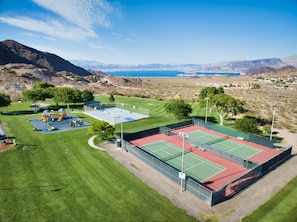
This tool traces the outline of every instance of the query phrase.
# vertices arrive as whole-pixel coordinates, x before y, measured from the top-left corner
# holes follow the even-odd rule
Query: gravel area
[[[220,218],[219,222],[237,222],[244,216],[249,214],[272,197],[271,196],[297,175],[296,167],[297,163],[297,158],[295,155],[280,166],[266,175],[231,199],[212,207],[209,206],[189,192],[185,191],[181,193],[179,185],[175,183],[144,163],[128,152],[124,152],[113,143],[109,142],[99,145],[106,150],[108,154],[151,187],[158,191],[161,194],[165,196],[174,204],[178,207],[183,209],[190,215],[194,216],[198,221],[205,221],[205,216],[214,215]],[[296,134],[292,134],[284,130],[279,130],[280,136],[285,136],[284,143],[293,144],[293,153],[297,153],[297,143],[295,143],[297,139]]]

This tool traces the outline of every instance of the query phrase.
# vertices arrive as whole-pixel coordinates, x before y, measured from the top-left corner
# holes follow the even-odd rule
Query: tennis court
[[[190,132],[187,133],[187,134],[189,138],[193,141],[197,141],[200,143],[205,144],[233,155],[244,159],[247,159],[261,152],[262,152],[262,150],[242,143],[237,142],[233,140],[230,140],[229,137],[221,137],[198,130]]]
[[[196,179],[201,182],[205,181],[209,178],[214,176],[225,170],[226,168],[205,159],[192,153],[192,148],[185,150],[184,155],[184,172],[188,175]],[[179,147],[164,140],[160,140],[147,144],[141,146],[141,148],[172,166],[181,171],[182,171],[182,148]]]

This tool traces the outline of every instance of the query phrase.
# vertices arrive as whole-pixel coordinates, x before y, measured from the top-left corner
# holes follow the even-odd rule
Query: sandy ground
[[[297,134],[291,133],[287,130],[285,129],[274,129],[275,132],[278,132],[278,136],[285,139],[283,141],[281,144],[283,146],[293,146],[293,152],[297,154]]]
[[[157,190],[161,194],[165,196],[174,204],[178,207],[184,209],[188,214],[193,216],[200,221],[205,221],[207,215],[215,215],[218,217],[220,222],[237,222],[244,216],[249,214],[270,199],[272,195],[280,189],[294,177],[297,176],[296,166],[297,164],[297,157],[294,156],[277,168],[269,173],[252,185],[238,194],[233,198],[229,200],[212,207],[209,206],[189,192],[185,191],[181,193],[179,185],[175,183],[144,163],[128,152],[123,152],[113,143],[108,142],[100,145],[103,148],[116,160],[151,187]],[[283,136],[285,139],[283,143],[294,145],[294,153],[297,153],[297,134],[292,134],[283,129],[275,129],[275,131],[279,132],[279,136]]]

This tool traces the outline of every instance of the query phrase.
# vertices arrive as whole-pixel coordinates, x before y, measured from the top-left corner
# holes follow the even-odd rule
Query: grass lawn
[[[297,206],[297,177],[295,177],[285,186],[277,193],[267,202],[249,215],[243,218],[241,222],[252,222],[256,221],[263,222],[270,222],[275,221],[279,222],[283,221],[286,222],[297,221],[297,212],[296,214]]]
[[[10,136],[15,136],[18,145],[5,152],[0,153],[0,221],[196,221],[193,217],[188,216],[184,211],[174,206],[168,199],[149,187],[117,162],[106,153],[90,148],[87,143],[89,136],[86,129],[82,129],[45,135],[32,130],[33,126],[27,120],[31,118],[39,118],[41,114],[30,114],[29,102],[24,103],[14,103],[6,108],[0,108],[1,111],[7,111],[10,115],[0,115],[0,120],[8,132]],[[269,201],[242,221],[297,221],[296,213],[297,183],[297,176]],[[134,132],[177,122],[174,118],[166,113],[164,109],[164,101],[148,99],[121,97],[116,96],[115,101],[150,109],[150,118],[123,124],[124,133]],[[96,120],[83,114],[80,108],[76,107],[72,114],[91,123]],[[200,108],[197,104],[193,104],[193,116],[204,119],[205,109]],[[217,119],[215,113],[208,113],[211,122]],[[108,102],[108,96],[95,98],[103,102]],[[120,133],[120,123],[116,127],[116,131]]]
[[[1,173],[0,188],[0,221],[196,221],[193,217],[188,216],[183,210],[176,207],[166,198],[149,187],[117,162],[106,153],[90,148],[87,143],[89,136],[86,129],[81,129],[45,135],[32,130],[33,126],[27,120],[41,115],[42,114],[11,115],[0,115],[0,120],[7,130],[10,136],[15,136],[17,145],[7,151],[0,153],[0,169]],[[27,104],[20,104],[16,103],[7,108],[0,109],[10,111],[17,110],[28,111]],[[76,114],[86,121],[94,121],[93,119],[83,114]],[[17,114],[21,112],[13,112]]]

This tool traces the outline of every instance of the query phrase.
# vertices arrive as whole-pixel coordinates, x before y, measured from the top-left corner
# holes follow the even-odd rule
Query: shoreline
[[[230,71],[230,72],[226,71],[222,72],[218,71],[196,71],[174,70],[136,70],[132,69],[134,70],[101,70],[107,75],[116,77],[137,78],[162,78],[166,77],[173,78],[183,78],[187,77],[188,78],[192,78],[213,77],[227,77],[244,76],[241,74],[243,73]]]

